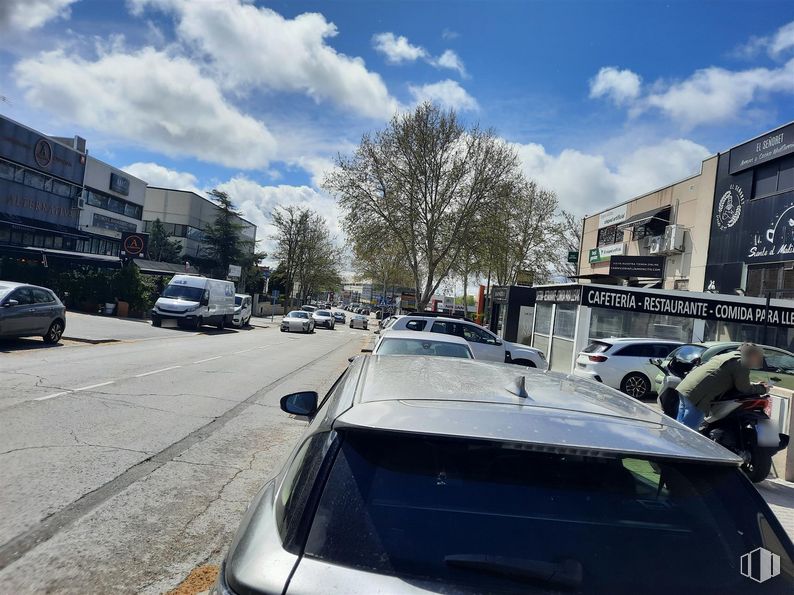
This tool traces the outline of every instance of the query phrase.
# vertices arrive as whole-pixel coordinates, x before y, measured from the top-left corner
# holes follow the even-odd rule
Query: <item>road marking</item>
[[[204,359],[193,362],[193,364],[199,364],[204,363],[222,358],[224,356],[216,356]]]
[[[35,398],[34,400],[38,401],[42,401],[58,397],[64,395],[65,395],[72,391],[64,391],[66,392],[61,392],[41,397]]]
[[[143,377],[159,373],[183,367],[178,365],[179,366],[173,366],[161,369],[148,372],[136,375],[133,377],[138,378]]]
[[[252,347],[254,348],[250,348],[231,353],[234,354],[240,354],[248,352],[254,350],[252,349],[257,349],[257,347]]]
[[[108,382],[101,383],[74,389],[73,388],[71,392],[76,392],[88,390],[105,386],[109,385],[114,383],[116,381],[106,381]]]

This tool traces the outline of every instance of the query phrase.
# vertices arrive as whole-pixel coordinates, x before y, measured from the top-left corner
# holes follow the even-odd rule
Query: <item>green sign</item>
[[[588,262],[590,263],[599,262],[600,260],[599,250],[598,248],[594,248],[589,250]]]
[[[568,263],[572,263],[574,264],[578,262],[579,256],[579,252],[577,251],[569,251],[568,254],[567,261]]]
[[[614,244],[595,248],[589,250],[589,255],[588,262],[592,263],[608,261],[612,256],[623,255],[625,250],[625,244],[621,243]]]

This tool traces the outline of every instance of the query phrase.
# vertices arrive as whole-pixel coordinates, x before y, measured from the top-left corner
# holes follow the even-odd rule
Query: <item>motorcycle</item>
[[[769,395],[747,395],[730,391],[711,402],[710,411],[697,431],[708,438],[741,457],[743,461],[741,468],[753,483],[758,483],[768,476],[771,469],[773,455],[788,446],[789,436],[781,433],[777,423],[771,419],[771,403]],[[665,414],[675,419],[677,415],[679,397],[676,388],[688,371],[679,377],[681,370],[671,369],[663,364],[662,360],[655,358],[649,361],[664,373],[664,377],[657,399]]]

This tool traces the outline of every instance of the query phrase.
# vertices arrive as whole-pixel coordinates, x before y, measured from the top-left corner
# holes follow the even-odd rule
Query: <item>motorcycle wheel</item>
[[[770,472],[772,464],[772,455],[757,447],[752,449],[750,461],[742,465],[742,469],[748,477],[753,483],[758,483],[766,479]]]

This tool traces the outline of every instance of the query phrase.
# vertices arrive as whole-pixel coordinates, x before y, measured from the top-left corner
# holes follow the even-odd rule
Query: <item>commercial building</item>
[[[665,187],[635,198],[584,219],[578,267],[578,278],[586,282],[640,286],[652,286],[677,290],[702,289],[706,272],[712,205],[718,159],[716,155],[703,160],[700,173]]]
[[[143,211],[144,231],[149,232],[154,221],[159,218],[170,237],[179,240],[183,248],[183,254],[186,258],[201,257],[203,252],[204,229],[215,222],[220,209],[214,202],[191,191],[148,186],[146,190],[145,202]],[[241,232],[244,238],[250,241],[250,252],[255,250],[256,225],[240,217],[235,218],[242,227]]]
[[[0,116],[0,255],[45,262],[46,258],[117,266],[121,231],[140,231],[145,183],[87,155],[85,140],[79,137],[71,139],[51,137],[4,117]]]

